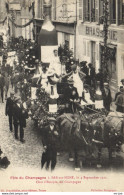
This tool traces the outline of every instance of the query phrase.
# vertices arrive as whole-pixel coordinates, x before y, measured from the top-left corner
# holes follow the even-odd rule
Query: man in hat
[[[110,111],[110,106],[112,101],[111,92],[109,88],[109,84],[108,83],[104,83],[104,87],[102,91],[103,101],[104,108],[108,111]]]
[[[121,89],[124,87],[122,86],[118,86],[118,91],[115,95],[115,100],[113,101],[117,101],[116,100],[119,94],[120,96],[121,92]]]
[[[25,142],[24,137],[24,129],[26,126],[26,119],[28,118],[28,114],[26,110],[27,109],[24,109],[22,102],[20,97],[18,97],[20,96],[16,97],[14,101],[15,101],[14,105],[13,106],[13,117],[14,123],[15,139],[19,140],[18,139],[18,127],[20,127],[20,140],[23,144]]]
[[[95,76],[96,72],[95,74],[95,69],[92,64],[93,63],[89,63],[88,66],[88,71],[89,83],[86,83],[95,87]]]
[[[64,99],[65,97],[66,107],[66,112],[69,113],[74,113],[76,111],[76,107],[74,103],[74,102],[78,102],[79,101],[79,97],[76,87],[72,86],[74,85],[74,82],[72,78],[69,78],[68,81],[68,86],[65,90],[65,95]]]
[[[121,92],[119,96],[118,94],[115,104],[117,105],[116,111],[123,113],[124,113],[124,88],[121,88],[120,91]]]
[[[98,69],[98,73],[96,75],[96,82],[99,81],[100,81],[100,88],[102,91],[103,85],[103,75],[104,77],[102,70],[103,69]]]
[[[11,133],[13,129],[12,127],[13,115],[13,111],[14,97],[14,93],[15,95],[14,91],[10,91],[10,97],[7,98],[5,111],[5,115],[8,116],[9,122],[9,126]]]
[[[41,162],[41,168],[43,168],[46,162],[46,169],[49,169],[50,162],[51,164],[51,170],[54,170],[56,165],[57,159],[56,160],[57,156],[57,147],[59,134],[56,128],[55,123],[56,121],[54,117],[50,117],[52,118],[49,118],[49,125],[45,128],[43,129],[42,134],[42,140],[44,151],[42,155]]]
[[[124,79],[121,80],[121,82],[124,89]]]

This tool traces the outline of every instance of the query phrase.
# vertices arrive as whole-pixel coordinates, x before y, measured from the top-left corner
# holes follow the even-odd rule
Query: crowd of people
[[[14,135],[16,140],[20,140],[23,144],[25,142],[24,137],[24,129],[26,126],[26,120],[29,116],[29,110],[27,109],[26,102],[29,98],[32,102],[36,98],[33,91],[35,87],[39,86],[45,89],[48,94],[57,99],[62,97],[62,101],[65,106],[64,108],[64,112],[69,113],[75,113],[77,110],[77,104],[81,104],[82,109],[86,106],[95,109],[99,108],[104,109],[110,112],[111,108],[112,99],[111,92],[109,85],[104,79],[103,74],[100,68],[98,74],[92,64],[85,61],[79,63],[75,61],[73,56],[73,52],[69,50],[67,46],[63,48],[59,47],[58,51],[56,50],[53,51],[54,59],[48,66],[42,62],[38,59],[37,52],[38,47],[36,42],[29,40],[23,39],[23,36],[18,38],[10,38],[7,49],[2,47],[3,59],[0,69],[0,87],[2,103],[6,100],[6,104],[5,113],[8,117],[10,132],[14,131]],[[51,169],[53,170],[56,164],[57,148],[56,143],[59,138],[59,134],[56,128],[56,123],[54,117],[48,119],[49,123],[48,126],[43,129],[42,134],[42,139],[44,151],[42,155],[41,164],[42,169],[45,163],[48,170],[51,160]],[[115,104],[117,107],[116,111],[119,112],[124,113],[124,79],[121,79],[122,84],[119,89],[119,91],[115,96]],[[8,52],[13,52],[14,50],[16,57],[12,62],[12,67],[7,62],[8,56]],[[102,103],[101,107],[95,104],[97,101],[99,105],[101,101]],[[61,97],[58,94],[62,92],[63,93]],[[63,91],[59,89],[63,87]],[[8,90],[10,93],[10,98],[9,95]]]

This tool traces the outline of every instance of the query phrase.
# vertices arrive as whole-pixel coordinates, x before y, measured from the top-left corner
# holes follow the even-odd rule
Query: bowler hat
[[[48,120],[51,124],[51,122],[55,123],[56,121],[57,120],[53,117],[49,117]]]

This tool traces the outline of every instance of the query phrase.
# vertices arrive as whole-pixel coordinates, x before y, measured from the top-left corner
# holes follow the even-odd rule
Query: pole
[[[104,78],[107,80],[105,81],[109,81],[108,68],[108,62],[107,64],[108,58],[108,51],[107,47],[108,33],[108,15],[109,17],[108,8],[108,0],[104,0],[103,3],[103,16],[104,14],[103,19],[103,28],[104,38],[103,42],[104,40],[103,51],[103,61],[102,68],[104,76]]]
[[[77,56],[76,57],[77,44],[76,46],[77,42],[76,44],[76,39],[77,33],[76,32],[77,18],[77,0],[76,1],[76,21],[74,23],[74,30],[75,34],[74,37],[75,35],[74,40],[74,54],[75,60]]]

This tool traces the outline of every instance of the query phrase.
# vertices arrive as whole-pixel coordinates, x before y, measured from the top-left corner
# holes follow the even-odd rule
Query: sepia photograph
[[[24,193],[25,195],[31,192],[110,192],[115,193],[120,192],[124,192],[124,90],[124,0],[0,0],[0,193]]]

